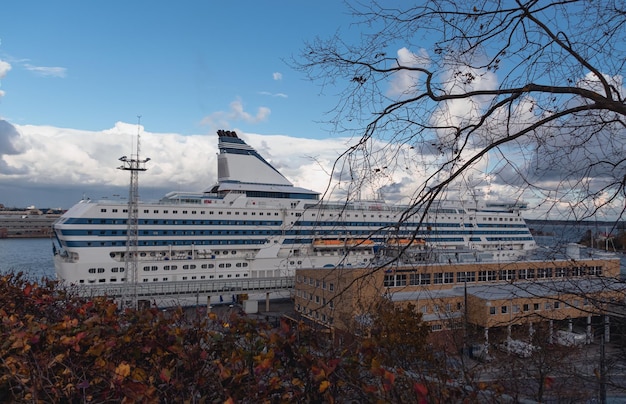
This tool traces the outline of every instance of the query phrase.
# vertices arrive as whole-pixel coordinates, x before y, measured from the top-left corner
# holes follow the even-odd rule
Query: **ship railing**
[[[112,298],[117,298],[130,295],[135,295],[143,299],[164,296],[190,297],[228,294],[256,293],[270,292],[293,289],[295,284],[294,277],[284,277],[258,278],[236,280],[184,281],[149,283],[125,283],[102,285],[75,285],[71,288],[80,296],[86,297],[105,296]]]

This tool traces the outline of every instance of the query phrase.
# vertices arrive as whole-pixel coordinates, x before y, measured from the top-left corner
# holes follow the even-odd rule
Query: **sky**
[[[338,105],[340,89],[320,86],[289,66],[288,60],[298,57],[307,42],[337,34],[345,43],[358,43],[363,32],[341,0],[309,2],[283,0],[220,2],[193,0],[178,3],[170,1],[31,1],[5,0],[0,6],[0,204],[10,207],[68,208],[85,196],[95,200],[128,195],[129,173],[117,169],[120,157],[134,152],[138,132],[141,140],[141,155],[151,159],[140,179],[140,195],[142,200],[156,200],[169,191],[201,191],[216,183],[217,129],[234,130],[296,185],[322,192],[328,187],[332,164],[353,140],[328,131],[329,112]],[[361,191],[361,198],[377,197],[381,188],[392,202],[406,202],[426,173],[391,155],[403,169]],[[478,193],[496,199],[516,194],[515,186],[485,180],[485,173],[476,172]],[[428,58],[425,49],[408,49],[399,44],[395,48],[397,60],[407,63]],[[387,94],[402,94],[415,78],[405,74],[390,80]],[[447,113],[467,114],[467,102],[449,103]],[[500,78],[490,73],[474,85],[494,87]],[[435,161],[435,154],[406,155],[406,161]],[[536,209],[527,216],[544,217],[547,209]],[[497,159],[483,165],[497,168]],[[558,219],[558,209],[550,210]]]
[[[140,114],[146,127],[158,132],[188,135],[207,133],[213,124],[237,124],[241,130],[314,138],[322,136],[321,128],[316,124],[331,105],[315,84],[307,81],[286,65],[285,60],[298,54],[306,40],[331,34],[350,21],[341,1],[324,0],[320,2],[278,1],[240,1],[232,2],[190,1],[179,3],[159,0],[148,2],[114,0],[95,2],[73,1],[8,1],[1,4],[0,43],[0,60],[10,64],[10,70],[3,75],[0,89],[4,92],[0,106],[0,116],[14,124],[44,125],[98,131],[112,128],[116,122],[135,122]]]
[[[151,170],[161,172],[169,167],[176,171],[157,177],[163,185],[158,188],[149,173],[141,181],[149,195],[156,197],[169,186],[191,190],[205,189],[215,181],[216,129],[235,129],[240,133],[260,134],[279,142],[273,152],[286,165],[319,152],[312,148],[294,156],[297,145],[281,153],[283,143],[293,145],[294,139],[312,141],[332,137],[320,122],[337,101],[331,95],[322,94],[320,88],[287,65],[287,61],[317,36],[329,36],[340,30],[348,36],[350,19],[342,2],[250,1],[225,2],[193,1],[178,3],[168,1],[132,2],[115,0],[103,2],[65,1],[9,1],[0,6],[0,121],[4,134],[0,139],[0,202],[7,206],[69,207],[86,194],[96,198],[123,191],[114,187],[129,183],[124,173],[115,171],[120,156],[131,153],[140,116],[142,151],[154,161]],[[318,142],[322,153],[337,156],[327,142]],[[342,147],[342,140],[334,140],[331,147]],[[114,140],[110,133],[120,134]]]

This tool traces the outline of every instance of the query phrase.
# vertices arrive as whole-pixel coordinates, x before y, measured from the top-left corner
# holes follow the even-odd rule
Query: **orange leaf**
[[[324,393],[328,388],[330,386],[330,382],[326,380],[325,380],[320,383],[319,391],[320,393]]]
[[[368,393],[372,394],[377,393],[378,390],[376,386],[372,385],[365,385],[364,387],[363,385],[363,390],[367,393]]]
[[[395,375],[392,373],[386,370],[384,376],[388,383],[393,385],[395,381]]]

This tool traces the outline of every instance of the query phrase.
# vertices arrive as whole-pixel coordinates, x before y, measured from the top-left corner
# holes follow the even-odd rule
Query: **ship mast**
[[[125,282],[127,286],[122,298],[122,305],[127,306],[131,305],[137,309],[138,258],[138,208],[139,194],[138,173],[141,171],[146,171],[145,164],[150,158],[140,159],[140,122],[141,116],[138,116],[136,147],[136,152],[129,157],[125,156],[118,158],[123,164],[118,169],[126,171],[130,171],[130,181],[128,203],[127,232],[125,259]],[[132,291],[132,296],[125,295]]]

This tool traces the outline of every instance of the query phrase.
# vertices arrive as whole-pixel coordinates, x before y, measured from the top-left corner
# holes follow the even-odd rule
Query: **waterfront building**
[[[510,338],[512,333],[531,334],[538,323],[549,323],[551,329],[565,329],[571,331],[575,322],[583,327],[589,341],[593,339],[591,324],[605,323],[609,302],[624,301],[624,287],[619,280],[619,258],[602,256],[573,259],[441,264],[433,263],[421,265],[371,268],[298,269],[296,273],[295,292],[295,310],[303,317],[333,332],[366,335],[381,302],[387,300],[404,307],[411,304],[422,314],[422,320],[428,324],[435,334],[469,326],[482,330],[486,343],[492,331]]]

